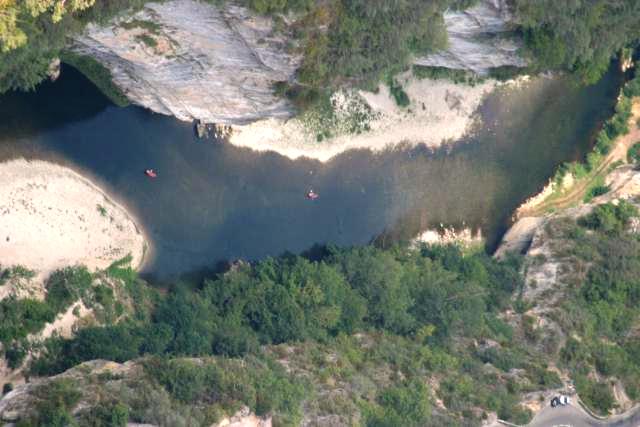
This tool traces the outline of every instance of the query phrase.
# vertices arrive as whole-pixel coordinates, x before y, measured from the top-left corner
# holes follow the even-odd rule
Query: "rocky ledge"
[[[294,53],[295,39],[281,31],[276,31],[273,18],[257,16],[245,8],[228,3],[222,6],[191,0],[170,0],[162,3],[149,3],[133,16],[121,17],[107,26],[89,25],[83,35],[76,38],[73,49],[79,53],[93,57],[110,70],[115,83],[132,102],[157,112],[174,116],[182,120],[200,120],[205,123],[241,125],[267,118],[289,118],[292,114],[292,106],[284,99],[274,94],[273,83],[292,80],[302,58]],[[449,48],[442,52],[415,60],[415,64],[471,70],[484,75],[491,68],[503,66],[525,66],[525,61],[517,55],[518,43],[510,34],[512,18],[504,0],[481,0],[478,5],[465,11],[447,12],[444,17],[449,36]]]
[[[517,53],[521,47],[521,40],[513,35],[514,23],[514,17],[510,11],[506,0],[481,0],[475,7],[462,11],[450,11],[444,14],[444,19],[448,34],[449,45],[446,50],[421,58],[417,58],[414,62],[418,65],[440,67],[473,71],[481,75],[486,75],[491,68],[495,68],[508,66],[515,67],[525,67],[528,63]]]

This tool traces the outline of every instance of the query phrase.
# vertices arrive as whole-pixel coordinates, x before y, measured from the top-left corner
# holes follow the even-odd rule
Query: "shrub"
[[[596,180],[588,189],[585,195],[584,200],[585,203],[589,203],[593,198],[600,196],[610,191],[610,187],[603,183],[604,179],[602,178]]]
[[[51,309],[57,313],[64,311],[69,305],[85,296],[87,290],[91,287],[92,279],[91,273],[84,267],[68,267],[63,269],[55,271],[49,278],[46,283],[47,294],[46,297],[46,303]]]
[[[579,375],[575,382],[577,391],[581,399],[592,409],[604,415],[608,415],[611,409],[613,409],[615,402],[610,386],[605,382],[598,382]]]
[[[22,266],[17,265],[4,269],[0,268],[0,286],[6,284],[10,279],[19,278],[30,279],[35,276],[35,272]]]
[[[27,350],[23,344],[19,343],[15,343],[5,350],[5,358],[7,361],[8,366],[12,369],[18,368],[22,363],[27,354]]]
[[[99,427],[126,427],[129,420],[129,408],[121,403],[115,402],[113,403],[102,403],[99,405],[94,407],[87,413],[82,415],[80,425],[94,426]]]
[[[38,399],[35,405],[35,414],[25,419],[21,419],[17,425],[21,427],[34,426],[61,427],[73,426],[77,425],[72,415],[72,410],[80,400],[81,394],[72,380],[68,379],[58,379],[52,381],[37,389],[36,394]]]
[[[0,342],[7,344],[14,340],[26,337],[28,334],[37,332],[43,327],[45,323],[53,321],[55,317],[56,313],[52,307],[45,302],[29,299],[22,299],[18,300],[12,297],[8,297],[0,301]]]
[[[397,105],[401,107],[406,107],[410,105],[410,100],[407,94],[403,89],[401,85],[394,79],[389,79],[388,84],[390,91]]]
[[[372,419],[368,420],[367,425],[372,426],[405,426],[409,427],[413,426],[418,427],[426,424],[430,415],[429,395],[425,385],[419,381],[413,381],[406,384],[399,386],[387,388],[381,392],[377,399],[383,410],[381,414],[376,414]]]
[[[640,142],[639,142],[637,143],[636,143],[628,150],[627,155],[627,160],[632,162],[637,163],[640,161]]]
[[[625,201],[621,201],[616,205],[609,203],[603,204],[595,207],[593,212],[581,218],[578,222],[584,227],[608,233],[619,233],[623,231],[627,225],[631,217],[638,215],[638,210],[631,204]]]

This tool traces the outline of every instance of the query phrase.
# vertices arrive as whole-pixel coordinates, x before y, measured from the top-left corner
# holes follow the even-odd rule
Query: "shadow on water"
[[[423,147],[393,150],[376,155],[366,151],[350,151],[325,164],[307,159],[292,161],[273,153],[262,153],[195,139],[191,125],[135,107],[119,108],[109,105],[90,83],[72,69],[66,69],[57,83],[43,85],[36,93],[7,95],[0,98],[0,158],[26,157],[52,160],[84,170],[130,208],[148,232],[154,250],[144,272],[157,280],[170,280],[178,274],[216,271],[220,260],[240,258],[257,259],[290,251],[298,254],[317,244],[355,245],[367,243],[382,233],[394,239],[406,238],[441,223],[482,229],[491,246],[500,237],[513,209],[523,200],[540,189],[560,162],[582,157],[589,147],[589,137],[611,112],[621,79],[612,73],[596,86],[578,89],[561,80],[538,79],[520,89],[502,90],[488,98],[481,109],[483,124],[473,136],[451,147],[433,152]],[[142,170],[152,167],[160,174],[156,180],[145,179]],[[307,200],[304,193],[311,187],[321,195],[316,201]]]
[[[51,130],[89,119],[99,114],[110,105],[110,101],[99,92],[91,82],[83,77],[74,69],[63,65],[64,77],[55,82],[46,81],[39,85],[36,91],[24,92],[10,92],[0,97],[0,133],[3,139],[9,138],[16,139],[29,139]]]

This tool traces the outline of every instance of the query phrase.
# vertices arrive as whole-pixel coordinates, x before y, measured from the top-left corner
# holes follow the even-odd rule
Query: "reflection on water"
[[[91,175],[132,209],[148,232],[155,250],[146,270],[162,278],[216,264],[220,260],[232,258],[255,259],[288,251],[301,252],[316,243],[364,244],[384,231],[396,238],[405,238],[436,224],[468,225],[481,228],[492,244],[501,233],[514,207],[542,186],[559,163],[581,157],[589,147],[589,137],[611,112],[620,78],[611,74],[596,86],[578,89],[562,81],[541,79],[520,89],[500,91],[486,100],[481,112],[484,125],[470,138],[444,150],[432,152],[424,147],[390,151],[376,156],[366,151],[350,151],[326,164],[304,159],[295,162],[272,153],[261,154],[225,145],[199,141],[194,136],[191,125],[135,107],[121,109],[110,105],[81,75],[67,67],[58,83],[42,85],[35,94],[11,94],[0,98],[0,159],[22,156],[49,159],[77,167]],[[141,171],[153,167],[160,174],[156,180],[146,179]],[[305,193],[311,187],[321,195],[316,201],[306,200]]]

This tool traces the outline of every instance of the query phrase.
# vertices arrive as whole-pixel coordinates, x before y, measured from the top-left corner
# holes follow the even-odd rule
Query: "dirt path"
[[[560,197],[547,198],[540,203],[517,211],[517,218],[533,216],[541,216],[553,209],[561,210],[569,207],[583,200],[585,194],[589,187],[601,176],[606,175],[607,171],[612,164],[618,161],[626,161],[627,153],[630,147],[640,140],[640,129],[637,125],[637,122],[640,117],[640,99],[636,98],[633,102],[632,109],[632,114],[629,120],[629,133],[617,139],[613,145],[612,149],[605,157],[595,172],[589,175],[588,179],[584,179],[579,181],[568,189]]]

